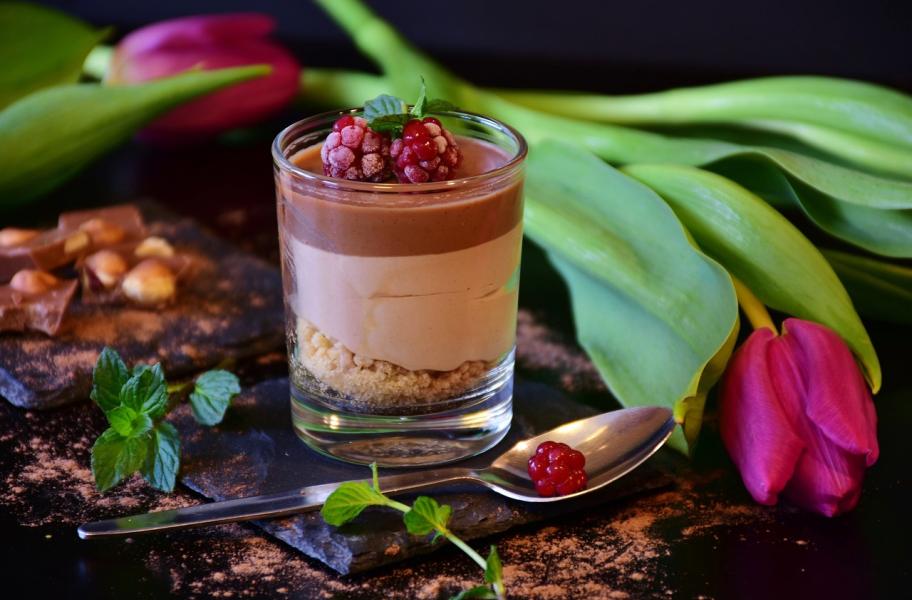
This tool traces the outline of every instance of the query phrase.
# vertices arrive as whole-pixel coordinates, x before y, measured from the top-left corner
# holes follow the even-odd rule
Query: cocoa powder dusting
[[[581,349],[573,343],[563,339],[552,329],[543,324],[538,316],[525,308],[518,311],[516,350],[516,359],[520,369],[539,373],[558,374],[555,382],[569,392],[605,391],[606,388],[596,368]]]
[[[695,537],[711,539],[718,527],[744,527],[746,531],[771,522],[775,513],[769,508],[724,502],[717,488],[720,472],[699,475],[687,471],[670,491],[605,505],[601,510],[565,517],[544,526],[530,526],[472,545],[484,553],[489,542],[498,545],[511,598],[571,599],[674,596],[676,588],[665,567],[676,543]],[[145,538],[142,545],[126,539],[121,547],[127,560],[143,563],[167,583],[172,592],[195,598],[270,597],[311,598],[376,598],[379,590],[390,599],[443,599],[482,581],[478,567],[450,545],[431,556],[356,576],[343,577],[246,525],[232,525]],[[50,412],[34,413],[0,405],[0,421],[5,425],[0,441],[5,470],[0,505],[23,526],[64,526],[65,530],[83,521],[198,504],[202,499],[181,489],[170,495],[153,491],[138,477],[103,495],[96,492],[89,467],[89,450],[96,435],[105,428],[104,418],[93,406],[86,404]],[[797,539],[795,545],[807,548],[807,541]]]

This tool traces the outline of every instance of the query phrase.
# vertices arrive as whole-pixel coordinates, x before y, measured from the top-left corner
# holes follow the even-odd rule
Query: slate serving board
[[[76,299],[70,307],[61,333],[54,339],[38,333],[0,334],[0,394],[16,406],[33,409],[43,409],[87,398],[91,387],[91,373],[99,352],[106,344],[116,349],[128,364],[160,361],[169,377],[176,377],[210,367],[225,359],[256,355],[282,346],[284,338],[281,277],[276,268],[207,232],[191,220],[178,218],[151,203],[140,204],[151,234],[166,237],[180,252],[185,250],[202,257],[199,276],[181,286],[178,303],[160,310],[123,306],[91,306]]]
[[[267,380],[246,391],[234,401],[223,423],[213,430],[198,427],[185,405],[179,410],[176,423],[181,433],[183,449],[182,483],[211,499],[219,500],[277,492],[304,486],[369,477],[369,469],[329,459],[307,448],[291,429],[287,378]],[[342,574],[355,573],[432,551],[445,545],[430,543],[430,536],[421,538],[407,535],[398,512],[371,508],[354,522],[339,529],[325,524],[318,513],[313,512],[275,520],[254,522],[268,533]],[[515,502],[479,488],[460,486],[434,492],[436,499],[453,506],[452,530],[465,539],[484,537],[520,525],[603,504],[619,498],[669,485],[673,481],[663,462],[669,458],[661,453],[615,484],[577,500],[539,505]],[[483,455],[463,462],[466,466],[483,465],[521,439],[597,412],[551,387],[530,381],[516,380],[514,418],[510,433],[500,444]]]

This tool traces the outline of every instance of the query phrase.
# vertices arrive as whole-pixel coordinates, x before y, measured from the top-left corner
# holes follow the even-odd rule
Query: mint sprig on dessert
[[[501,600],[506,597],[502,566],[496,547],[492,545],[487,560],[449,530],[448,526],[452,512],[452,506],[442,505],[429,496],[419,496],[410,506],[392,499],[381,493],[376,463],[371,464],[372,482],[347,482],[342,484],[328,496],[321,511],[322,518],[330,525],[341,526],[353,520],[370,506],[382,506],[403,512],[403,520],[409,534],[422,536],[434,533],[433,542],[442,536],[461,549],[484,570],[485,585],[477,586],[459,593],[453,600],[488,598]]]
[[[457,110],[456,106],[446,100],[438,99],[428,100],[425,81],[421,77],[421,85],[418,98],[410,111],[406,102],[398,97],[386,94],[382,94],[364,103],[364,117],[373,131],[390,135],[393,139],[402,137],[405,125],[411,120],[421,120],[429,114]]]
[[[399,183],[422,183],[430,181],[444,181],[453,178],[462,160],[462,156],[455,138],[432,113],[455,110],[455,106],[445,100],[437,99],[428,100],[426,86],[422,78],[419,96],[410,110],[404,100],[384,93],[364,103],[363,117],[345,115],[335,122],[321,149],[324,175],[356,181],[384,182],[394,173]]]
[[[230,372],[217,369],[203,373],[196,380],[169,386],[160,365],[137,365],[129,370],[115,350],[105,347],[97,360],[93,373],[93,386],[90,396],[105,414],[110,426],[96,440],[91,451],[91,466],[97,489],[104,492],[138,471],[153,488],[168,492],[173,491],[180,463],[180,443],[177,429],[163,419],[175,405],[170,401],[172,394],[194,386],[188,398],[196,421],[208,426],[220,423],[233,397],[241,391],[237,377]]]

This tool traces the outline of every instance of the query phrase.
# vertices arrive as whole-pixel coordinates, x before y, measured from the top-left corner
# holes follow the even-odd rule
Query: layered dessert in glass
[[[293,420],[298,434],[315,449],[346,460],[401,467],[446,462],[484,451],[504,436],[511,420],[513,359],[522,232],[522,187],[525,144],[520,135],[502,123],[477,115],[455,112],[426,117],[424,127],[439,153],[429,160],[409,156],[409,129],[401,139],[373,135],[357,111],[316,116],[292,125],[279,135],[273,148],[285,296]]]

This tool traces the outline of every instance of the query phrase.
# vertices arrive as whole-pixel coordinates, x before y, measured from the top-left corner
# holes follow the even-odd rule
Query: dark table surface
[[[539,598],[625,598],[629,597],[858,598],[902,596],[912,570],[908,507],[912,505],[912,479],[907,461],[912,451],[912,373],[905,344],[910,328],[868,323],[884,367],[884,388],[877,398],[881,459],[869,472],[859,507],[853,513],[831,520],[785,507],[769,508],[753,505],[720,445],[711,413],[697,453],[689,466],[682,459],[674,487],[543,524],[528,526],[490,539],[500,548],[512,597]],[[85,519],[199,503],[201,498],[184,489],[166,497],[132,482],[105,499],[92,492],[87,449],[105,424],[98,411],[86,403],[44,413],[22,411],[0,402],[0,566],[5,590],[19,590],[34,597],[213,597],[374,598],[444,598],[478,579],[477,567],[451,548],[388,569],[345,578],[242,525],[124,541],[88,543],[77,540],[74,525]],[[1,220],[19,224],[50,219],[63,208],[151,198],[200,221],[221,235],[277,264],[278,254],[269,145],[278,121],[255,132],[234,135],[223,143],[193,148],[151,148],[134,142],[108,157],[44,200]],[[528,244],[524,254],[521,305],[553,327],[570,333],[572,325],[565,288],[538,249]],[[240,365],[246,385],[284,373],[284,355],[276,353]],[[584,400],[615,406],[607,392],[583,391]],[[554,70],[551,80],[572,87],[573,71]],[[515,71],[519,83],[530,80],[529,69]],[[645,88],[648,71],[629,86]],[[482,70],[484,65],[460,65],[462,71]]]

